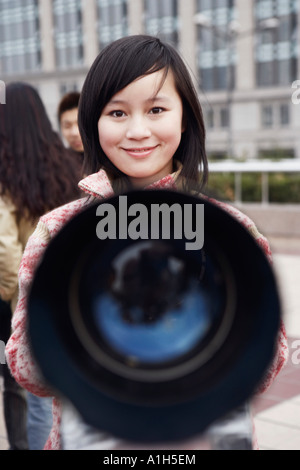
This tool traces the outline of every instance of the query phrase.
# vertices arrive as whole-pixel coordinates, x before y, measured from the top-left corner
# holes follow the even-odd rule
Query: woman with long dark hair
[[[80,177],[81,168],[77,166],[69,151],[65,148],[59,136],[53,129],[40,96],[33,87],[25,83],[10,83],[6,89],[6,104],[0,105],[0,319],[1,323],[0,330],[1,340],[6,342],[10,335],[11,315],[15,308],[18,295],[18,269],[27,240],[33,231],[40,216],[62,204],[77,198],[80,194],[77,184]],[[26,428],[27,402],[24,390],[18,385],[10,374],[7,366],[3,364],[4,390],[3,394],[4,404],[4,413],[10,449],[28,449]],[[34,396],[29,396],[29,400],[34,400]],[[31,448],[29,429],[29,447]]]
[[[28,242],[21,264],[20,273],[20,297],[13,320],[14,332],[7,345],[6,352],[10,368],[17,381],[29,390],[44,396],[51,393],[31,353],[26,328],[27,311],[25,304],[38,262],[47,246],[70,219],[87,207],[91,199],[101,200],[128,189],[184,189],[202,192],[207,176],[207,162],[205,148],[205,130],[201,107],[190,75],[182,59],[173,47],[157,38],[143,35],[121,38],[101,51],[87,75],[81,94],[79,105],[79,127],[85,153],[85,177],[78,185],[86,193],[85,197],[57,209],[41,218],[34,233]],[[75,434],[80,436],[80,427],[65,426],[65,435],[62,431],[66,422],[63,418],[63,411],[59,399],[55,398],[53,404],[53,427],[44,449],[68,448],[63,438]],[[287,346],[285,332],[282,326],[274,363],[265,378],[263,390],[270,385],[281,369],[287,358]],[[251,220],[226,204],[214,202],[230,212],[246,227],[266,253],[270,255],[268,242],[259,232]],[[128,445],[106,432],[101,432],[99,449],[128,449]]]

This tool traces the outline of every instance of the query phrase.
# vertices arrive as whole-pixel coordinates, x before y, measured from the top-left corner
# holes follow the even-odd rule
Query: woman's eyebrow
[[[162,95],[156,95],[152,97],[145,101],[151,102],[158,101],[170,101],[170,98],[168,96]]]
[[[170,101],[170,100],[167,96],[161,95],[156,95],[154,96],[149,98],[145,100],[145,102],[154,103],[152,102],[161,101]],[[112,99],[112,100],[108,102],[106,106],[123,105],[128,104],[129,101],[125,100],[117,99]]]
[[[124,100],[119,100],[117,99],[115,100],[113,99],[109,101],[106,106],[120,104],[125,104],[128,102]]]

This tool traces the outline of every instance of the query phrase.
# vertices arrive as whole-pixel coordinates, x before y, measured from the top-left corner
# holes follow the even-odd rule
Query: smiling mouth
[[[151,151],[155,149],[157,147],[155,146],[151,147],[139,148],[125,148],[124,150],[128,151],[126,152],[139,153],[143,153]]]
[[[156,146],[139,148],[126,148],[122,149],[125,150],[127,154],[133,157],[147,157],[152,154],[152,153],[158,146],[157,144]]]

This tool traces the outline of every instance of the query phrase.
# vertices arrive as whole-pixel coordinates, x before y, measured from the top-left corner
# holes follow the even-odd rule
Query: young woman
[[[79,197],[78,183],[81,167],[76,167],[69,153],[64,147],[59,137],[53,130],[42,101],[34,88],[24,83],[11,83],[6,87],[7,104],[0,106],[0,299],[5,303],[5,308],[14,311],[18,295],[18,269],[27,240],[34,230],[40,216],[60,205]],[[10,375],[8,368],[4,365],[4,412],[10,448],[21,449],[27,448],[26,425],[26,400],[22,390]],[[31,403],[36,401],[34,396],[28,395],[29,412],[28,416],[29,422],[28,435],[30,448],[38,446],[37,440],[43,439],[40,427],[35,435],[36,439],[31,436],[42,413],[40,407],[36,419],[32,414]],[[2,328],[3,337],[0,339],[6,342],[10,335],[11,314],[1,314],[2,321],[6,323]],[[44,400],[36,403],[46,408],[50,409]],[[44,423],[40,425],[45,429]]]
[[[13,321],[14,332],[7,346],[7,355],[12,372],[22,385],[37,394],[46,395],[51,393],[46,387],[29,352],[25,326],[26,316],[26,298],[36,265],[46,246],[62,226],[89,203],[90,197],[102,199],[129,188],[168,188],[185,187],[200,192],[207,178],[207,161],[205,151],[205,131],[200,103],[186,67],[177,52],[169,45],[154,37],[139,35],[121,39],[107,46],[97,57],[88,74],[82,90],[79,111],[79,125],[85,151],[85,174],[89,175],[79,183],[81,189],[87,193],[87,197],[57,209],[42,217],[26,248],[20,270],[20,298]],[[282,327],[277,356],[264,384],[266,388],[278,373],[286,359],[287,348],[285,334]],[[231,211],[251,232],[261,246],[270,254],[267,241],[257,230],[252,221],[238,211],[223,204],[224,208]],[[60,405],[55,399],[54,410],[54,425],[46,449],[57,449],[60,445]]]

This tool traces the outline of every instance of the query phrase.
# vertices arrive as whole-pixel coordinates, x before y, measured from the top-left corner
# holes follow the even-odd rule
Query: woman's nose
[[[150,137],[151,135],[151,131],[146,120],[142,117],[136,117],[138,118],[133,118],[129,120],[127,129],[126,134],[126,138],[139,140]]]

